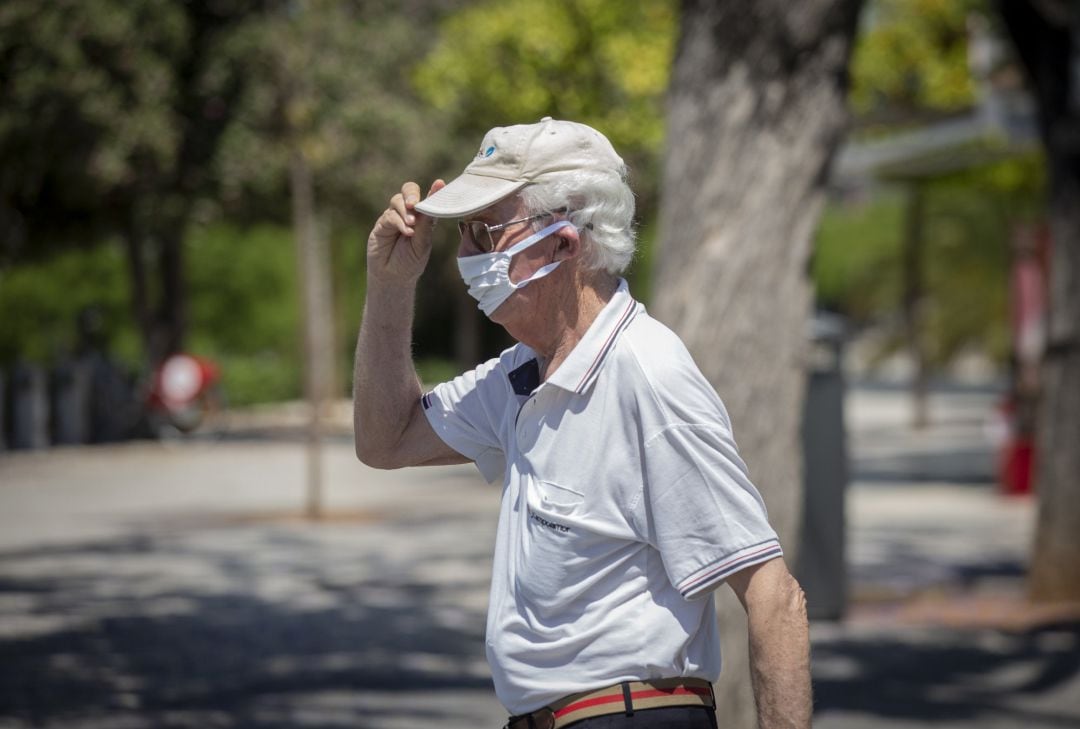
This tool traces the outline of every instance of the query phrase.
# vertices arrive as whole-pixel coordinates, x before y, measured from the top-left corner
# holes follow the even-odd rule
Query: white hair
[[[616,276],[626,270],[634,255],[636,242],[633,221],[635,206],[634,195],[627,182],[628,173],[624,165],[617,175],[603,171],[571,170],[546,174],[541,181],[523,188],[519,195],[529,215],[566,209],[566,217],[578,228],[584,247],[584,262],[588,269],[603,270]]]

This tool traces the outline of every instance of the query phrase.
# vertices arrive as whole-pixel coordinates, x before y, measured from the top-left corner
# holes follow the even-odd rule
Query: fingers
[[[376,227],[376,235],[381,238],[393,233],[399,235],[408,237],[414,235],[415,231],[411,225],[407,222],[407,218],[392,204],[391,207],[384,211],[377,222]],[[412,217],[411,213],[408,217]]]
[[[398,193],[391,198],[388,212],[392,211],[396,213],[406,224],[411,225],[415,223],[415,216],[411,210],[411,204],[407,204],[407,199],[403,193]]]
[[[396,194],[391,198],[389,207],[380,218],[379,223],[380,228],[384,230],[393,229],[403,236],[414,236],[418,221],[426,226],[430,226],[434,221],[426,216],[414,212],[413,208],[420,200],[420,188],[417,183],[410,181],[403,184],[400,192]],[[427,196],[432,195],[447,185],[442,179],[436,179],[430,187]]]

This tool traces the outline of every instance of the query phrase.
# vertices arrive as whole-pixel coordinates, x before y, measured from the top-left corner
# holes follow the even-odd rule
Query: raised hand
[[[431,238],[434,219],[415,211],[413,206],[420,201],[420,187],[414,182],[406,182],[398,193],[391,198],[389,206],[378,219],[368,239],[367,248],[367,265],[368,277],[381,281],[407,283],[416,281],[426,267],[431,252]],[[443,180],[436,180],[429,189],[428,197],[446,185]]]

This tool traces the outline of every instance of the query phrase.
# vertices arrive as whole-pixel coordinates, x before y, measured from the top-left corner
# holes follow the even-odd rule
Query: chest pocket
[[[611,547],[611,539],[599,535],[588,527],[586,498],[582,493],[563,486],[530,478],[527,485],[525,523],[521,534],[522,542],[515,574],[515,591],[522,608],[545,620],[567,619],[567,610],[574,606],[595,581],[598,560],[603,561]]]
[[[583,512],[584,494],[570,488],[549,482],[532,479],[530,484],[534,486],[534,493],[537,498],[539,508],[546,512],[573,516],[577,512]]]

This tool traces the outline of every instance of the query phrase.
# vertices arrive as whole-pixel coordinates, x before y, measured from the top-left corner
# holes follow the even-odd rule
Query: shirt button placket
[[[537,394],[533,394],[525,403],[520,411],[516,428],[517,438],[520,450],[528,451],[534,443],[533,436],[536,430],[532,415],[535,410]]]

